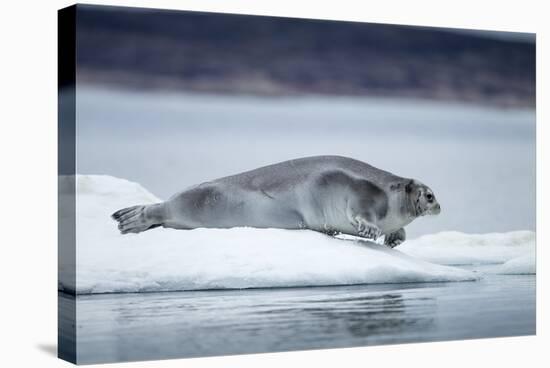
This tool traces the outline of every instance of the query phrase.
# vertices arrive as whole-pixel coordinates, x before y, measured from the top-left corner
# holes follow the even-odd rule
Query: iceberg
[[[115,210],[133,205],[155,203],[161,200],[136,183],[103,175],[76,175],[76,277],[60,278],[60,290],[78,294],[117,293],[282,287],[292,287],[387,283],[473,281],[479,278],[478,273],[449,265],[482,261],[511,262],[502,266],[502,272],[516,270],[530,263],[531,259],[511,261],[525,255],[525,250],[534,247],[534,234],[530,232],[470,236],[456,232],[431,235],[407,242],[395,250],[376,243],[356,239],[344,240],[307,230],[259,229],[251,228],[179,230],[158,228],[138,234],[121,235],[110,216]],[[75,181],[74,177],[60,177],[60,190]],[[60,275],[70,274],[70,270],[61,269]],[[506,248],[506,255],[496,254]]]

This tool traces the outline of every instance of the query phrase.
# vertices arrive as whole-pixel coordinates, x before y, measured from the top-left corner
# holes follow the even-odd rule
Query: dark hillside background
[[[507,106],[533,107],[535,103],[535,44],[528,34],[500,33],[495,37],[481,33],[455,32],[449,29],[255,16],[81,5],[77,5],[77,61],[79,82],[143,89],[173,89],[198,92],[267,95],[312,94],[390,96],[425,98]]]

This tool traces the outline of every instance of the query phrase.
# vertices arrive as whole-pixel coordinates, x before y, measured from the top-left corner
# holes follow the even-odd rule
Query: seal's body
[[[227,228],[244,226],[260,228],[308,229],[330,234],[343,233],[373,239],[385,234],[385,243],[393,247],[405,240],[404,227],[417,217],[428,214],[439,214],[440,208],[431,189],[415,180],[399,177],[354,159],[337,156],[318,156],[287,161],[197,185],[179,193],[163,203],[132,207],[120,210],[113,214],[113,218],[119,222],[119,228],[122,233],[137,233],[158,226],[177,229],[210,228]]]

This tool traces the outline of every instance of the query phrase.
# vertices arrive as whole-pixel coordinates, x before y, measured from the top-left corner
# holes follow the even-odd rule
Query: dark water
[[[376,345],[415,342],[526,335],[535,334],[535,276],[505,276],[489,275],[476,282],[373,285],[280,289],[271,289],[99,295],[77,297],[77,355],[80,364],[220,355]],[[68,308],[73,298],[60,294],[60,308]]]

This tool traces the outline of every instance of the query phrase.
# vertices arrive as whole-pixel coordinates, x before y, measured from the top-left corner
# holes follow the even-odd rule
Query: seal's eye
[[[430,202],[433,200],[433,195],[429,193],[426,195],[427,200]]]

